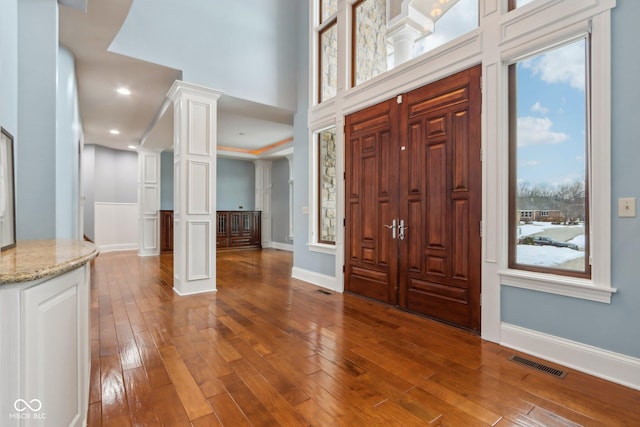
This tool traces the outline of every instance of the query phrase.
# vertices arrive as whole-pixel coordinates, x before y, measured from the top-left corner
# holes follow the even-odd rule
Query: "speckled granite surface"
[[[37,241],[18,241],[16,247],[0,253],[0,285],[11,283],[25,282],[58,275],[80,267],[96,257],[99,253],[97,247],[92,243],[79,240],[41,240]]]

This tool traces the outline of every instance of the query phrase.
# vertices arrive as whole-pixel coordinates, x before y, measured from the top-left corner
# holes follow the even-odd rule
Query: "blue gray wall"
[[[289,238],[289,161],[285,158],[273,161],[272,166],[272,174],[271,178],[272,186],[271,202],[272,210],[272,241],[287,244],[293,243]]]
[[[296,38],[293,12],[300,0],[246,0],[240,1],[218,0],[135,0],[125,22],[109,49],[114,52],[181,70],[185,81],[224,91],[226,95],[257,102],[293,111],[295,107],[295,87],[289,83],[295,80],[296,72],[294,58]]]
[[[309,251],[308,246],[308,226],[309,216],[302,213],[303,207],[310,207],[309,192],[309,167],[308,161],[309,155],[309,131],[307,125],[309,101],[309,51],[308,24],[309,2],[305,1],[296,2],[298,8],[296,21],[297,57],[297,108],[294,118],[294,222],[294,267],[331,276],[335,276],[335,256]]]
[[[79,110],[78,93],[75,69],[74,58],[71,52],[63,48],[59,48],[58,66],[56,154],[56,183],[56,237],[64,239],[74,239],[82,237],[79,228],[80,185],[80,152],[83,139],[83,133]]]
[[[250,211],[255,209],[255,166],[253,162],[233,159],[222,158],[218,157],[217,162],[217,193],[216,210],[245,210]]]
[[[640,292],[640,222],[638,218],[617,218],[617,198],[622,197],[640,197],[640,169],[637,165],[640,154],[638,139],[640,132],[640,122],[637,118],[637,103],[640,98],[640,87],[636,77],[640,75],[640,56],[630,53],[637,52],[637,22],[640,15],[640,1],[618,1],[612,15],[612,199],[612,286],[618,289],[610,305],[503,286],[501,304],[503,321],[512,324],[635,357],[640,357]]]
[[[56,110],[58,43],[58,23],[57,2],[46,0],[18,1],[18,130],[16,140],[16,224],[17,240],[40,239],[52,239],[56,237],[56,164],[54,160],[56,156]]]

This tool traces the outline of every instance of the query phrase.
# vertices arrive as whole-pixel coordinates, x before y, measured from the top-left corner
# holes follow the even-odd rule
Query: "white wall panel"
[[[210,171],[210,162],[190,161],[187,162],[189,171],[188,180],[188,215],[199,214],[211,214],[210,203],[211,197],[210,184],[211,180]]]
[[[210,264],[210,260],[211,242],[209,233],[210,229],[210,222],[206,221],[189,221],[187,225],[188,235],[187,240],[188,262],[187,281],[196,280],[207,279],[211,277]]]
[[[113,203],[95,202],[95,242],[102,252],[116,251],[121,250],[135,250],[138,246],[138,204],[130,203],[125,204]]]
[[[144,183],[149,184],[157,184],[159,181],[159,172],[157,158],[157,154],[151,155],[141,154],[144,158],[143,162],[144,162],[143,174],[144,178]]]
[[[210,105],[194,101],[189,101],[189,108],[190,113],[189,120],[189,126],[190,138],[188,139],[189,145],[188,155],[198,155],[209,156],[211,152],[210,143],[210,120],[211,110]]]
[[[158,229],[159,224],[157,218],[144,218],[143,221],[144,232],[143,233],[143,250],[152,250],[158,247],[157,233],[154,231]]]

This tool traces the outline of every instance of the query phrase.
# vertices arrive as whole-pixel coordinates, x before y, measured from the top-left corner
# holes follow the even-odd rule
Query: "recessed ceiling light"
[[[134,150],[138,149],[137,148],[137,146],[133,145],[129,145],[128,148]]]
[[[119,135],[120,133],[120,131],[116,129],[111,129],[109,132],[114,135]]]
[[[129,89],[124,87],[121,87],[117,89],[117,92],[122,95],[127,95],[125,96],[131,95],[131,91]]]

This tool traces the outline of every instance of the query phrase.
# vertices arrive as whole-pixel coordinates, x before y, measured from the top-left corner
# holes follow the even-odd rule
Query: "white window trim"
[[[336,248],[337,244],[318,243],[319,208],[318,204],[319,196],[318,182],[319,178],[318,161],[318,135],[327,129],[336,128],[336,137],[338,134],[338,129],[335,123],[331,122],[313,129],[310,133],[309,165],[312,165],[309,169],[309,193],[310,198],[309,202],[308,229],[309,233],[307,246],[310,251],[334,255],[336,254]],[[336,241],[339,227],[339,223],[336,226]],[[341,217],[337,216],[337,220]]]
[[[590,222],[591,262],[592,266],[591,279],[583,279],[545,273],[531,272],[507,268],[508,240],[503,239],[500,279],[502,285],[522,288],[610,304],[612,293],[616,292],[611,283],[611,238],[610,234],[611,214],[611,156],[610,69],[611,59],[610,55],[611,37],[610,10],[606,5],[615,6],[615,1],[593,1],[581,10],[583,16],[576,18],[571,12],[570,1],[563,2],[557,7],[545,0],[540,0],[539,6],[515,11],[520,12],[514,22],[520,27],[514,43],[503,43],[507,48],[500,51],[503,64],[502,77],[503,93],[507,94],[507,66],[518,59],[541,50],[545,50],[591,31],[591,81],[590,124],[591,128],[590,159],[598,159],[590,164]],[[536,27],[541,22],[548,22],[552,17],[556,20],[552,24],[557,30],[539,35]],[[503,183],[502,211],[508,213],[508,178]],[[503,120],[502,135],[508,135],[508,120]],[[502,236],[508,236],[508,224],[503,224]],[[508,164],[503,165],[504,177],[508,177]],[[523,26],[530,15],[530,29]],[[564,16],[559,16],[559,12],[564,12]],[[508,22],[502,28],[509,27]],[[503,113],[506,118],[509,113]]]
[[[337,125],[338,177],[344,172],[344,134],[342,129],[344,116],[481,63],[483,68],[482,135],[483,179],[482,258],[482,338],[499,343],[501,331],[501,286],[515,286],[579,298],[583,294],[587,299],[596,301],[604,295],[605,300],[615,291],[610,283],[611,178],[610,168],[610,10],[616,6],[616,0],[537,0],[507,13],[507,0],[479,0],[479,28],[354,88],[350,88],[350,7],[352,0],[338,3],[338,92],[335,98],[317,105],[317,37],[313,17],[315,12],[309,14],[310,33],[309,42],[309,99],[308,124],[310,135],[334,121]],[[548,33],[560,39],[557,32],[568,26],[592,19],[597,33],[592,40],[592,51],[602,59],[601,63],[592,62],[591,73],[602,83],[592,88],[592,114],[605,120],[592,129],[592,141],[607,141],[604,146],[593,146],[592,155],[601,161],[592,172],[595,183],[591,185],[601,208],[591,219],[592,238],[601,243],[592,253],[595,264],[592,273],[593,283],[577,283],[571,278],[543,275],[538,281],[536,277],[519,277],[521,271],[507,271],[508,165],[508,151],[505,145],[508,119],[506,68],[504,61],[515,58],[517,49],[524,55],[538,39],[550,44]],[[309,250],[335,255],[336,290],[343,290],[344,227],[338,227],[336,248],[324,248],[309,245]],[[344,180],[338,180],[338,218],[345,218]],[[310,10],[314,11],[317,0],[309,0]],[[314,181],[310,170],[310,190]]]

